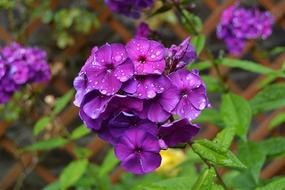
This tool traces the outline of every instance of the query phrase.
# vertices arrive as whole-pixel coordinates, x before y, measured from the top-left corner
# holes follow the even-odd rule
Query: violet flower
[[[154,0],[127,0],[129,1],[123,0],[105,0],[105,2],[109,8],[113,11],[124,15],[127,16],[135,18],[139,18],[140,16],[141,11],[146,8],[151,7],[153,4]]]
[[[46,52],[38,48],[24,47],[16,43],[12,43],[11,45],[7,46],[0,50],[0,80],[0,104],[7,103],[12,95],[23,86],[29,83],[42,82],[48,81],[51,76],[51,72],[47,62],[47,57]]]
[[[164,142],[168,147],[173,147],[181,143],[189,142],[192,138],[194,136],[198,133],[199,129],[199,126],[195,124],[190,123],[189,120],[185,119],[181,119],[173,122],[162,125],[159,129],[159,136]]]
[[[165,50],[164,46],[160,43],[156,41],[146,39],[142,38],[136,38],[131,40],[131,41],[127,43],[126,48],[128,55],[133,62],[134,66],[134,70],[136,75],[161,74],[162,74],[165,68],[165,62],[164,58],[165,54]]]
[[[206,89],[205,85],[196,70],[194,70],[191,72],[187,70],[182,69],[170,74],[170,76],[169,76],[171,80],[173,85],[176,86],[179,91],[179,101],[172,113],[176,114],[183,118],[188,118],[186,119],[192,120],[198,117],[201,111],[204,109],[208,106],[208,101],[206,93]]]
[[[159,167],[161,163],[160,148],[158,140],[155,136],[142,129],[134,128],[127,130],[124,134],[119,140],[115,147],[115,154],[118,159],[122,161],[121,166],[127,170],[135,174],[143,174],[148,173],[154,170]]]
[[[224,40],[230,53],[235,55],[239,55],[243,52],[245,45],[246,41],[250,39],[256,39],[260,38],[265,39],[271,35],[272,31],[272,27],[274,20],[272,15],[267,11],[262,11],[256,8],[243,8],[238,3],[233,6],[228,7],[230,8],[225,9],[221,17],[220,22],[217,27],[217,37]]]
[[[91,87],[94,89],[98,89],[102,94],[111,95],[115,94],[121,87],[122,83],[126,81],[133,76],[133,65],[131,61],[127,56],[124,46],[121,44],[106,44],[97,50],[94,54],[94,61],[86,69],[86,73],[89,83],[93,85]]]

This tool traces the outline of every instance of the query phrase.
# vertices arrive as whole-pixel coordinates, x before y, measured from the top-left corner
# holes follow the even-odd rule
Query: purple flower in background
[[[161,163],[160,148],[158,140],[155,136],[142,129],[133,128],[126,131],[115,146],[115,154],[118,159],[122,161],[122,167],[131,172],[135,174],[143,174],[151,172],[160,166]]]
[[[104,127],[101,128],[98,132],[99,137],[111,143],[111,144],[115,144],[122,135],[124,135],[124,132],[132,128],[142,129],[146,131],[155,136],[158,134],[158,129],[156,124],[148,120],[138,118],[136,115],[131,114],[124,112],[122,112],[117,115],[109,120]]]
[[[220,22],[217,27],[217,37],[224,40],[230,53],[235,54],[233,55],[238,55],[242,53],[245,46],[245,42],[250,39],[256,39],[260,38],[265,39],[271,35],[272,31],[272,27],[274,20],[272,15],[267,11],[262,11],[256,8],[244,8],[239,6],[239,4],[235,4],[237,5],[231,6],[224,11],[221,17]]]
[[[165,89],[169,87],[170,83],[170,82],[169,78],[163,75],[146,75],[144,76],[137,76],[126,83],[123,88],[124,91],[129,93],[136,97],[140,98],[141,99],[151,99],[155,97],[157,93],[162,93]]]
[[[188,119],[182,119],[173,122],[162,125],[159,129],[159,136],[164,142],[167,146],[172,147],[173,147],[180,143],[184,143],[190,141],[194,135],[195,136],[198,132],[199,130],[199,126],[195,124],[190,123]]]
[[[94,54],[94,59],[92,64],[88,65],[86,69],[86,73],[88,81],[93,89],[97,89],[103,94],[112,95],[118,92],[121,87],[122,83],[126,81],[133,76],[133,65],[131,61],[127,56],[124,45],[120,44],[106,44],[97,50]]]
[[[137,75],[158,74],[162,74],[165,68],[165,62],[164,58],[165,54],[165,50],[164,46],[160,43],[155,41],[142,38],[135,38],[130,41],[126,46],[126,48],[128,55],[133,62],[136,76]]]
[[[190,43],[190,37],[188,37],[178,46],[176,45],[172,45],[168,50],[168,55],[171,61],[171,63],[169,67],[172,69],[178,69],[182,68],[195,60],[197,56],[194,48]]]
[[[9,73],[12,80],[17,84],[22,84],[26,83],[29,78],[29,70],[30,72],[28,65],[27,65],[21,61],[17,61],[10,66],[10,73]]]
[[[172,82],[177,88],[179,92],[179,101],[172,113],[176,114],[183,118],[188,118],[186,119],[192,120],[198,117],[201,111],[207,107],[208,107],[208,98],[207,98],[205,85],[195,69],[191,72],[187,70],[182,69],[170,74],[170,78]]]
[[[140,12],[144,9],[152,6],[154,1],[152,0],[127,0],[129,1],[123,0],[105,0],[105,2],[107,5],[111,10],[129,17],[138,18],[140,17]]]
[[[143,22],[144,23],[140,23],[140,24],[137,28],[135,37],[136,36],[138,38],[148,38],[148,37],[152,31],[151,30],[148,25],[149,24],[147,24]]]
[[[28,47],[23,47],[16,43],[12,43],[11,45],[7,46],[0,50],[0,80],[1,78],[0,85],[1,103],[5,103],[8,101],[15,91],[19,89],[26,84],[30,83],[39,82],[44,82],[49,80],[51,76],[51,72],[47,62],[47,57],[46,52],[38,48]]]

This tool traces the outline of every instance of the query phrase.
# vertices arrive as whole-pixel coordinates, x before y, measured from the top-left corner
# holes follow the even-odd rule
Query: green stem
[[[192,149],[201,159],[208,167],[209,168],[213,168],[216,174],[217,178],[219,182],[223,187],[225,190],[228,190],[229,189],[224,182],[222,178],[218,172],[216,167],[211,163],[205,159],[196,152],[194,151],[196,150]],[[188,143],[190,147],[191,147],[191,146],[193,143],[194,142],[190,142]]]
[[[194,35],[198,35],[199,33],[196,29],[193,23],[192,22],[187,16],[184,12],[182,8],[179,3],[174,0],[172,0],[173,4],[182,17],[185,19],[191,28],[194,34]]]

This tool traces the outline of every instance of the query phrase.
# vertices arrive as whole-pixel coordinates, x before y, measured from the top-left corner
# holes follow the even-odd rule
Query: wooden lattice
[[[18,154],[18,148],[13,141],[4,134],[11,124],[6,122],[0,122],[0,146],[8,153],[15,158],[15,163],[5,174],[4,178],[0,179],[0,190],[8,189],[15,184],[16,180],[25,172],[26,168],[33,167],[36,174],[44,180],[47,184],[52,182],[58,178],[47,168],[39,164],[35,164],[34,157],[31,153]],[[127,42],[132,36],[126,27],[118,21],[104,5],[96,0],[88,0],[90,5],[96,12],[100,12],[99,18],[100,22],[108,24],[109,28],[119,35],[123,41]],[[214,32],[221,14],[224,9],[235,2],[235,0],[225,0],[221,3],[215,0],[203,0],[203,4],[212,11],[210,15],[204,22],[203,33],[208,36]],[[285,109],[279,109],[266,116],[262,114],[258,115],[258,127],[250,133],[250,140],[258,141],[271,135],[271,132],[268,128],[270,121],[278,114]],[[285,10],[285,0],[282,0],[275,4],[270,0],[260,0],[260,3],[266,8],[275,16],[276,22],[284,32],[285,30],[285,20],[284,16]],[[58,57],[54,58],[54,63],[63,62],[66,57],[73,55],[82,47],[86,44],[89,36],[96,35],[96,29],[92,29],[87,35],[75,36],[75,44],[63,51]],[[258,83],[265,78],[259,75],[246,89],[242,89],[229,77],[228,82],[230,90],[248,99],[253,97],[259,90]],[[261,178],[269,178],[285,170],[285,159],[278,159],[269,163],[262,171]],[[58,119],[61,121],[62,125],[67,127],[76,119],[78,119],[78,110],[74,105],[69,105],[60,115]],[[282,63],[285,59],[285,52],[280,55],[272,63],[268,60],[260,57],[252,52],[253,59],[257,62],[273,69],[280,68]],[[107,145],[104,141],[94,137],[87,146],[93,153],[90,159],[94,156]],[[169,23],[169,27],[173,29],[178,38],[183,39],[188,35],[182,26],[178,23]],[[199,136],[212,139],[220,129],[211,124],[203,127],[207,129]],[[65,83],[64,79],[58,79],[51,84],[59,93],[64,94],[69,88]],[[26,29],[24,33],[26,37],[30,36],[32,32],[42,25],[40,18],[35,18]],[[14,40],[7,30],[0,25],[0,41],[8,43]],[[118,181],[120,175],[124,170],[118,169],[109,177],[114,184]],[[245,51],[241,58],[247,53],[251,53],[250,51],[255,42],[249,42]],[[52,0],[50,9],[56,9],[61,0]],[[71,145],[67,144],[62,151],[66,151],[73,156]],[[231,70],[227,68],[221,68],[224,75],[230,74]],[[211,70],[211,75],[216,75],[215,71]],[[202,53],[201,56],[208,56]]]

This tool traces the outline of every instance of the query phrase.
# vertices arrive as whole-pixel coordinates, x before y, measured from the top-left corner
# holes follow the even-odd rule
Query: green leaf
[[[114,150],[112,149],[110,149],[101,166],[99,172],[99,176],[103,176],[108,174],[108,172],[109,172],[114,169],[114,168],[119,162],[119,160],[115,157],[114,152]]]
[[[263,74],[270,74],[276,72],[276,71],[269,68],[256,63],[251,61],[235,59],[228,58],[224,58],[217,62],[218,63],[219,63],[229,67],[242,69],[248,71]]]
[[[223,179],[227,187],[229,187],[229,189],[238,190],[251,190],[255,188],[256,187],[256,183],[255,183],[253,178],[248,172],[240,171],[230,171],[223,175]]]
[[[194,152],[204,159],[209,161],[215,164],[227,167],[241,169],[246,168],[246,166],[242,163],[240,161],[231,151],[224,148],[215,143],[205,139],[203,140],[199,140],[195,142],[192,146]]]
[[[53,113],[56,114],[60,113],[64,108],[71,100],[74,95],[74,90],[71,90],[63,96],[57,99],[56,104],[55,102],[55,106],[53,110]]]
[[[77,158],[81,159],[83,158],[87,158],[92,155],[92,151],[90,149],[83,147],[81,147],[74,145],[73,148],[75,154]]]
[[[266,186],[256,188],[255,190],[284,190],[285,188],[285,178],[280,178],[272,180],[269,184],[265,185]]]
[[[43,150],[47,150],[59,147],[64,145],[68,143],[69,142],[65,139],[60,137],[55,137],[57,138],[53,138],[46,140],[41,141],[31,145],[24,148],[22,149],[25,151],[34,151]]]
[[[222,92],[223,90],[222,85],[219,80],[209,75],[201,75],[201,77],[205,83],[206,84],[206,88],[207,92]]]
[[[221,132],[220,131],[214,139],[213,141],[217,144],[224,147],[224,148],[229,149],[229,148],[231,145],[235,135],[236,129],[232,127],[228,127],[224,128]]]
[[[160,181],[155,183],[144,185],[140,188],[138,189],[145,190],[175,190],[173,189],[182,190],[190,190],[193,183],[194,183],[193,178],[187,177],[175,177],[177,178],[172,178]]]
[[[211,190],[212,188],[213,182],[216,175],[214,168],[210,167],[212,168],[207,168],[196,181],[192,188],[192,190]]]
[[[46,116],[44,117],[43,117],[37,121],[33,129],[33,131],[34,135],[38,135],[46,126],[50,121],[51,120],[50,117]]]
[[[53,17],[53,12],[50,10],[46,10],[48,11],[44,12],[43,16],[42,14],[42,19],[43,23],[48,23],[52,21]]]
[[[90,129],[86,128],[83,124],[81,125],[74,130],[71,132],[73,133],[71,133],[69,138],[72,140],[75,140],[80,138],[90,133]]]
[[[238,146],[238,152],[239,158],[247,167],[248,172],[251,174],[256,183],[258,183],[259,174],[263,165],[265,161],[266,155],[264,151],[263,152],[263,147],[259,146],[257,143],[251,142],[247,142],[239,141]]]
[[[275,84],[268,86],[259,92],[254,98],[250,100],[250,104],[254,115],[255,114],[262,112],[268,111],[279,108],[285,106],[285,84],[283,83],[279,83]]]
[[[280,114],[279,114],[272,119],[269,125],[269,129],[272,129],[278,126],[284,122],[285,122],[285,112]]]
[[[223,186],[215,184],[213,184],[211,190],[224,190]]]
[[[230,93],[222,96],[221,111],[222,117],[226,127],[232,127],[236,129],[236,134],[241,137],[241,138],[246,139],[247,134],[248,130],[251,120],[252,115],[250,106],[247,101],[243,98],[234,94]]]
[[[64,190],[74,185],[81,177],[85,172],[88,165],[88,161],[85,159],[81,159],[83,160],[79,160],[73,161],[64,168],[60,175],[59,179],[61,187],[62,190]]]
[[[202,51],[205,45],[206,39],[205,35],[199,34],[201,35],[195,36],[191,39],[191,43],[194,47],[196,51],[197,55],[199,55]]]
[[[268,156],[272,156],[285,153],[285,138],[283,137],[273,137],[268,139],[267,139],[260,142],[260,145]]]
[[[223,126],[223,122],[221,117],[220,112],[216,111],[218,110],[212,109],[204,109],[197,119],[194,120],[193,123],[199,123],[206,122],[210,123],[215,124],[215,125],[220,127]]]
[[[197,62],[195,62],[191,64],[187,65],[187,69],[189,70],[196,69],[201,70],[199,71],[204,70],[210,68],[212,66],[210,62],[208,61],[203,61],[199,62],[195,63]]]
[[[277,55],[277,54],[285,52],[285,47],[283,46],[284,47],[280,46],[277,46],[279,47],[274,47],[270,52],[271,55]]]
[[[44,187],[42,190],[60,190],[60,185],[59,181],[56,181]]]
[[[168,5],[164,5],[159,8],[149,16],[149,18],[154,16],[160,14],[164,13],[172,9],[172,6]]]

